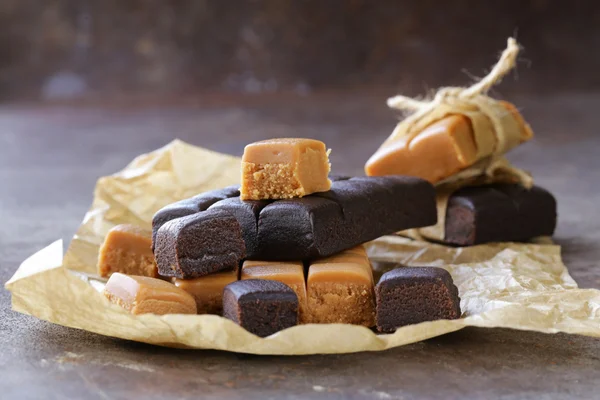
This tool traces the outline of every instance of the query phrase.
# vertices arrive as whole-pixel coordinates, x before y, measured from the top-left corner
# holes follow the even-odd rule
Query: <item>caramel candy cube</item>
[[[328,152],[323,142],[310,139],[285,138],[266,140],[246,145],[242,160],[242,181],[240,195],[243,200],[280,199],[302,197],[312,193],[330,190],[331,182],[328,177],[330,166],[328,158]]]
[[[380,147],[367,162],[365,166],[365,173],[370,176],[393,175],[406,175],[420,177],[432,183],[438,182],[474,164],[481,158],[492,154],[493,148],[479,149],[475,139],[471,119],[461,114],[454,114],[434,122],[412,139],[406,136],[392,136]],[[513,133],[512,136],[517,136],[517,140],[510,140],[513,147],[532,138],[533,132],[513,105],[507,102],[501,102],[502,106],[513,116],[520,128],[520,132]],[[480,129],[485,129],[493,135],[493,126],[488,119],[482,117],[479,123]],[[482,155],[478,158],[478,150],[482,150]]]
[[[100,249],[98,264],[98,272],[100,276],[106,277],[115,272],[119,272],[132,275],[137,275],[153,277],[159,277],[154,255],[152,251],[152,232],[133,225],[124,224],[116,226],[109,231]]]
[[[304,320],[306,311],[306,289],[304,267],[302,262],[257,261],[252,261],[248,260],[243,263],[240,280],[252,279],[273,280],[281,282],[290,287],[297,294],[299,305],[299,317],[301,324]]]
[[[307,323],[344,323],[362,325],[370,328],[375,325],[375,309],[374,286],[372,272],[368,258],[358,255],[344,252],[335,256],[315,261],[310,265],[307,282]]]
[[[113,273],[107,283],[104,290],[104,294],[111,302],[119,305],[134,314],[142,314],[149,313],[162,315],[165,314],[196,314],[196,303],[193,297],[183,290],[168,282],[159,279],[141,276],[126,275],[121,273]]]
[[[197,310],[198,314],[214,314],[218,315],[222,314],[222,297],[224,288],[229,284],[238,280],[238,268],[230,271],[216,273],[193,279],[185,279],[173,278],[172,282],[176,286],[182,289],[193,296],[196,302]]]

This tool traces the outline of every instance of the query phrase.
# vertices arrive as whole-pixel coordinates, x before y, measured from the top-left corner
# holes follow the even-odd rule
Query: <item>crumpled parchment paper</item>
[[[121,172],[99,180],[95,190],[94,201],[63,258],[61,240],[54,243],[25,260],[6,286],[12,293],[12,309],[58,324],[125,339],[166,346],[223,350],[259,354],[304,354],[378,351],[419,341],[461,329],[467,326],[512,328],[550,333],[563,332],[600,337],[600,290],[579,289],[562,262],[559,247],[544,239],[537,244],[499,243],[462,248],[450,247],[394,236],[383,237],[367,244],[369,256],[373,260],[400,262],[405,265],[426,265],[443,267],[451,273],[459,290],[463,315],[460,320],[427,322],[398,329],[394,334],[378,335],[365,327],[340,324],[295,326],[264,339],[254,336],[227,319],[212,315],[131,315],[119,307],[109,303],[99,291],[104,284],[95,277],[98,249],[107,231],[118,223],[131,223],[149,227],[153,213],[166,204],[205,191],[240,182],[240,162],[238,158],[213,152],[176,141],[161,149],[138,157]]]

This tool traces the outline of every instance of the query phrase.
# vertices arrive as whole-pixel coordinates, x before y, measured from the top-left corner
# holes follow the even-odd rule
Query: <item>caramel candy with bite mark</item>
[[[149,277],[128,275],[120,273],[113,273],[107,283],[104,290],[104,294],[111,302],[119,305],[133,314],[143,314],[148,313],[161,315],[166,314],[196,314],[196,303],[193,297],[183,290],[168,282],[158,279]]]
[[[222,298],[224,289],[228,284],[238,280],[238,268],[233,270],[224,272],[219,272],[193,279],[185,279],[173,278],[172,281],[174,285],[182,289],[194,297],[196,304],[198,314],[211,314],[222,315]]]
[[[306,310],[306,289],[304,267],[302,262],[259,261],[248,260],[243,263],[240,279],[243,280],[252,279],[273,280],[281,282],[290,287],[297,294],[299,305],[299,317],[300,323],[304,322]]]
[[[327,150],[324,143],[317,140],[293,138],[282,138],[256,142],[246,146],[242,159],[242,181],[240,195],[243,200],[282,199],[307,196],[312,193],[330,190],[331,182],[328,177],[330,169]]]
[[[343,252],[335,256],[312,262],[309,268],[307,283],[307,323],[344,323],[362,325],[368,327],[375,326],[375,305],[373,276],[370,263],[367,257],[345,252]]]
[[[119,272],[132,275],[137,275],[153,277],[159,277],[154,255],[151,248],[152,244],[152,235],[150,231],[133,225],[124,224],[116,226],[109,231],[100,249],[98,264],[98,272],[100,276],[106,277],[115,272]]]
[[[388,139],[365,164],[365,173],[370,176],[391,175],[406,175],[420,177],[432,183],[438,182],[472,165],[478,161],[478,149],[470,119],[462,114],[453,114],[434,122],[412,139],[407,136],[401,136]],[[533,136],[533,132],[515,107],[511,103],[500,101],[501,105],[513,116],[520,128],[520,143],[527,141]],[[481,118],[480,125],[493,134],[493,126],[487,118]],[[483,155],[488,157],[492,153]]]

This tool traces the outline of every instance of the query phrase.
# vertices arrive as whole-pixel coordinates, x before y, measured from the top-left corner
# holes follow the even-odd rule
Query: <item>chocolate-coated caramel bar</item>
[[[463,188],[454,193],[449,199],[446,212],[444,242],[459,245],[472,245],[490,242],[509,241],[524,241],[539,236],[553,235],[555,229],[557,215],[555,199],[550,193],[539,187],[534,187],[529,190],[517,184],[496,184],[483,186]]]
[[[186,279],[195,278],[217,272],[231,270],[237,268],[240,262],[245,256],[245,247],[240,226],[238,222],[232,214],[221,210],[209,210],[175,219],[167,222],[161,226],[156,235],[155,253],[159,274],[166,277],[173,277]]]
[[[451,275],[442,268],[432,267],[403,267],[384,273],[376,287],[377,311],[377,328],[379,332],[392,333],[397,328],[402,326],[441,319],[456,319],[461,317],[460,302],[458,290],[454,284]]]
[[[327,191],[330,187],[331,182],[328,177],[330,169],[327,150],[324,143],[318,140],[297,138],[277,138],[253,143],[246,146],[242,159],[242,182],[240,190],[242,200],[280,199],[302,197],[315,192]]]
[[[193,297],[183,290],[168,282],[158,279],[149,277],[128,275],[117,273],[113,273],[107,283],[104,290],[104,294],[111,302],[119,305],[134,314],[142,314],[149,313],[162,315],[165,314],[196,314],[196,304]]]
[[[225,287],[223,297],[223,316],[235,322],[257,336],[264,337],[298,324],[298,311],[299,307],[297,295],[290,287],[278,281],[251,279],[249,280],[241,280],[230,284]]]
[[[152,238],[153,244],[152,249],[154,249],[154,243],[156,239],[156,234],[159,228],[165,223],[173,219],[197,213],[207,209],[216,202],[227,198],[239,196],[239,184],[207,192],[168,205],[159,210],[154,216],[152,222]]]

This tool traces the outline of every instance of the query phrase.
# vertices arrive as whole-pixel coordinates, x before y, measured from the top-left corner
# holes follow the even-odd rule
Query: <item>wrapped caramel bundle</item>
[[[494,175],[499,167],[506,170],[518,181],[530,186],[527,176],[521,171],[511,168],[501,156],[511,149],[533,137],[532,130],[514,106],[508,102],[496,100],[486,95],[489,89],[496,84],[514,67],[519,48],[514,38],[509,38],[507,48],[503,53],[499,61],[488,75],[480,81],[468,88],[448,87],[440,89],[431,101],[421,101],[402,96],[398,96],[388,99],[388,106],[395,109],[413,111],[414,113],[399,123],[391,135],[365,164],[365,171],[368,176],[389,175],[409,175],[423,178],[433,183],[441,183],[449,178],[453,180],[481,175]]]
[[[366,175],[406,175],[417,176],[435,184],[438,216],[436,225],[406,232],[410,237],[466,245],[480,242],[528,239],[528,232],[511,232],[507,229],[494,235],[485,235],[462,237],[457,241],[449,240],[445,229],[449,198],[463,188],[470,187],[489,188],[480,190],[497,191],[499,186],[493,187],[489,185],[507,184],[528,189],[533,188],[533,179],[529,174],[511,165],[503,156],[506,152],[533,137],[533,132],[516,108],[510,103],[493,99],[486,94],[490,88],[499,82],[514,67],[520,47],[513,38],[509,38],[507,47],[490,73],[480,81],[467,88],[453,87],[441,88],[429,102],[398,96],[388,99],[388,107],[414,112],[398,124],[391,135],[367,162],[365,168]],[[470,210],[471,215],[465,215],[464,210],[458,210],[462,213],[452,226],[462,235],[476,235],[474,215],[480,215],[480,210]],[[492,208],[501,206],[487,201],[482,207]],[[540,227],[539,231],[546,234],[554,230]],[[538,215],[532,215],[530,220],[535,220]],[[504,194],[505,200],[510,201],[509,196]],[[488,226],[492,221],[484,221]],[[552,209],[547,214],[551,217]],[[487,200],[492,201],[492,195]]]

